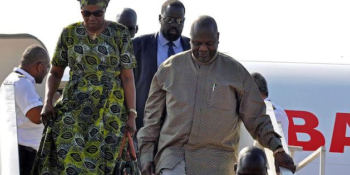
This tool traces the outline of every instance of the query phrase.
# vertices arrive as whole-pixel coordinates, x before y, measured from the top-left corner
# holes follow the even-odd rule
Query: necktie
[[[167,45],[169,46],[168,53],[168,58],[173,55],[175,54],[175,52],[173,48],[174,45],[173,42],[168,42]]]

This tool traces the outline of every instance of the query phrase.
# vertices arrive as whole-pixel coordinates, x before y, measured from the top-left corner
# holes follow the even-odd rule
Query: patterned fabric
[[[249,72],[239,63],[229,56],[219,53],[210,64],[202,64],[195,61],[191,55],[191,51],[187,51],[171,57],[160,66],[152,81],[149,97],[146,103],[144,125],[138,133],[141,164],[155,161],[157,174],[163,169],[172,169],[180,162],[185,159],[187,175],[213,174],[224,175],[234,175],[233,168],[236,161],[235,153],[237,149],[240,136],[240,120],[244,123],[247,129],[253,137],[258,140],[260,144],[273,150],[280,146],[281,142],[278,134],[274,132],[271,121],[265,110],[265,104]],[[156,154],[153,153],[157,146]]]
[[[80,2],[81,6],[82,7],[86,5],[97,5],[103,8],[106,8],[108,5],[110,0],[77,0]]]
[[[136,63],[130,37],[127,28],[117,23],[111,23],[95,40],[91,40],[84,28],[82,23],[79,22],[64,29],[58,42],[52,63],[55,66],[63,67],[70,66],[70,78],[63,92],[62,96],[58,101],[55,107],[58,117],[56,121],[50,123],[48,127],[45,129],[35,164],[33,174],[49,174],[53,175],[64,174],[74,175],[75,174],[111,174],[115,165],[127,118],[127,112],[124,103],[124,92],[121,85],[120,73],[122,69],[131,69],[135,67]]]

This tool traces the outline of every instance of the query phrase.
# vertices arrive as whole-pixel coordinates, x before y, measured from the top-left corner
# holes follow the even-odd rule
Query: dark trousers
[[[36,150],[35,150],[32,148],[20,145],[19,146],[19,157],[20,171],[20,175],[30,175],[35,158],[36,154]]]

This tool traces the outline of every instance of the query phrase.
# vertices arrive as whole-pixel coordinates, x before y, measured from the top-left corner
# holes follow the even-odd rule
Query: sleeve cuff
[[[122,65],[121,69],[133,69],[137,67],[136,63],[131,63],[133,64]]]
[[[277,149],[282,146],[282,142],[281,142],[280,138],[279,138],[276,136],[272,137],[269,141],[268,146],[269,144],[269,148],[271,151],[275,151]]]
[[[43,106],[43,103],[39,101],[37,102],[32,104],[26,107],[23,112],[26,116],[27,112],[33,108],[40,106]]]
[[[52,61],[51,63],[53,66],[65,68],[67,67],[67,63],[57,63],[56,61]]]

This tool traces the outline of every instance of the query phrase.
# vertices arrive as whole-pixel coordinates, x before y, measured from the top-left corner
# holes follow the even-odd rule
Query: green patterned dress
[[[75,175],[82,174],[112,174],[118,154],[127,118],[123,92],[120,76],[122,69],[131,69],[136,67],[136,63],[130,36],[127,28],[117,23],[112,22],[106,28],[95,40],[89,38],[82,22],[79,22],[66,27],[63,31],[58,42],[52,63],[55,66],[63,67],[70,66],[70,77],[61,97],[55,105],[58,118],[54,121],[50,122],[44,131],[41,143],[34,165],[32,174],[56,175],[61,174]]]

